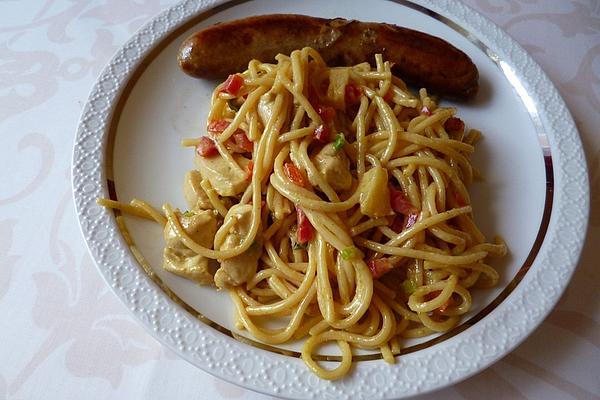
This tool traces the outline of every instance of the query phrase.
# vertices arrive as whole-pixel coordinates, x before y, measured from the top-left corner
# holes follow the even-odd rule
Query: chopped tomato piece
[[[220,120],[214,120],[209,123],[208,126],[207,130],[212,133],[221,133],[230,125],[229,121],[222,119],[218,119]]]
[[[454,190],[453,189],[452,193],[455,200],[458,206],[461,207],[468,205],[467,201],[463,198],[461,194]]]
[[[409,215],[413,213],[416,213],[416,209],[404,194],[401,190],[395,189],[394,187],[390,187],[390,203],[392,208],[394,212],[399,213],[405,215]]]
[[[444,129],[448,132],[460,132],[464,130],[465,125],[463,121],[459,118],[455,117],[450,117],[452,118],[447,119],[445,123],[444,124]]]
[[[217,155],[218,151],[214,142],[212,139],[206,136],[202,136],[199,143],[196,148],[198,154],[203,157],[211,157]]]
[[[254,148],[253,143],[254,142],[250,141],[244,132],[240,130],[239,132],[234,133],[233,137],[235,144],[245,151],[248,152],[252,152]]]
[[[427,108],[429,107],[423,106],[421,110],[421,114],[428,115],[426,116],[431,116],[432,114],[432,112]]]
[[[246,180],[248,180],[248,181],[252,179],[252,177],[254,165],[253,161],[250,161],[247,166],[247,173]]]
[[[297,243],[304,244],[308,242],[313,239],[314,235],[314,229],[312,225],[301,208],[296,207],[297,217]]]
[[[360,86],[353,84],[347,84],[345,87],[345,100],[347,104],[352,105],[356,104],[360,102],[360,98],[362,94],[362,89]]]
[[[331,121],[335,118],[336,112],[334,108],[330,106],[318,105],[316,108],[316,110],[319,115],[325,122],[329,122]]]
[[[237,96],[244,82],[243,78],[236,74],[231,74],[227,79],[221,87],[220,92],[227,93],[234,96]]]
[[[330,130],[326,125],[321,124],[316,128],[315,129],[313,135],[316,140],[322,143],[328,143],[329,140]]]
[[[391,89],[386,92],[386,93],[383,97],[383,99],[387,102],[392,102],[394,94],[392,89]]]
[[[296,185],[304,187],[305,185],[305,181],[303,176],[301,172],[294,164],[290,163],[285,163],[284,166],[284,171],[289,180],[296,184]]]
[[[381,259],[368,260],[367,264],[373,276],[376,280],[391,270],[393,267],[391,263],[388,258],[379,258]]]

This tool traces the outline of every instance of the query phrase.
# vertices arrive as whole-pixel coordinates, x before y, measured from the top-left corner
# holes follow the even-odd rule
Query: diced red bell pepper
[[[313,135],[316,140],[322,143],[327,143],[329,142],[330,130],[328,126],[323,124],[322,124],[315,128]]]
[[[391,263],[388,258],[380,258],[378,259],[370,260],[366,263],[371,272],[374,279],[378,279],[379,278],[391,270],[393,267]]]
[[[289,180],[293,182],[295,184],[299,186],[304,187],[305,185],[305,181],[303,176],[301,172],[294,164],[290,163],[285,163],[284,166],[284,171]]]
[[[208,132],[215,133],[221,133],[230,125],[229,121],[222,119],[218,119],[220,120],[214,120],[209,123],[207,128]]]
[[[253,142],[249,140],[249,139],[244,132],[240,130],[239,132],[234,133],[233,137],[235,144],[245,151],[246,152],[252,152],[254,148]]]
[[[416,209],[404,194],[401,190],[396,189],[393,187],[389,187],[390,195],[390,203],[392,208],[394,212],[399,213],[405,215],[409,215],[413,213],[416,213]]]
[[[237,96],[240,90],[243,85],[244,81],[242,77],[236,74],[231,74],[227,79],[221,87],[220,92],[227,93],[234,96]]]
[[[316,106],[316,110],[319,115],[323,120],[325,122],[330,122],[335,118],[336,112],[334,108],[330,106],[320,105]]]
[[[360,102],[360,98],[362,94],[362,89],[360,86],[350,83],[345,86],[345,102],[350,105],[358,104]]]
[[[312,225],[301,208],[296,207],[297,217],[297,243],[302,244],[308,243],[308,242],[313,239],[314,235],[314,229]]]
[[[218,151],[214,142],[212,139],[206,136],[202,136],[199,143],[196,148],[198,154],[203,157],[212,157],[218,154]]]
[[[464,130],[465,126],[464,122],[459,118],[455,117],[450,117],[452,118],[448,118],[444,124],[444,129],[448,132],[460,132]]]

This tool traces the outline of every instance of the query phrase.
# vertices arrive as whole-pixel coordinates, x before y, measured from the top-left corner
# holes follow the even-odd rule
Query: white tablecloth
[[[184,399],[268,399],[215,378],[171,354],[137,324],[100,278],[86,250],[77,223],[71,196],[70,169],[73,140],[82,106],[97,75],[114,52],[135,30],[175,0],[108,0],[86,1],[50,0],[2,0],[0,4],[0,227],[0,399],[104,399],[113,398]],[[591,223],[582,259],[565,296],[540,328],[514,352],[475,377],[424,398],[473,399],[489,398],[532,399],[592,399],[600,396],[600,311],[598,253],[600,234],[600,3],[595,0],[468,0],[468,4],[495,21],[530,52],[552,79],[567,102],[579,128],[586,150],[592,185]]]

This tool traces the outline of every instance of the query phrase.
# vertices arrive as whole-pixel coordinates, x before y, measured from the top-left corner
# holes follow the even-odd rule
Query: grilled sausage
[[[217,24],[195,33],[186,39],[179,48],[178,61],[181,69],[191,76],[205,78],[223,78],[232,73],[244,71],[252,58],[265,62],[272,62],[278,53],[289,54],[294,50],[309,46],[317,50],[329,66],[350,66],[366,61],[373,63],[375,53],[381,53],[385,59],[394,63],[392,72],[407,82],[426,88],[433,93],[447,97],[465,100],[475,96],[478,88],[478,69],[467,55],[444,40],[418,31],[383,23],[368,23],[340,18],[326,19],[301,15],[276,14],[258,16]]]

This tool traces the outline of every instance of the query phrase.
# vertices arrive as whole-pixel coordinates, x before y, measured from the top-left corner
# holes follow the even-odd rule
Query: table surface
[[[73,141],[79,116],[93,82],[112,55],[138,28],[163,9],[174,4],[175,0],[19,1],[2,0],[0,4],[0,167],[0,268],[0,399],[57,399],[156,398],[267,399],[271,397],[247,391],[208,375],[165,349],[140,327],[105,284],[96,270],[81,237],[71,196],[70,170]],[[493,366],[465,381],[422,398],[467,399],[494,398],[501,399],[599,399],[600,395],[600,299],[597,294],[600,276],[594,244],[600,244],[600,121],[600,2],[591,0],[467,0],[468,4],[497,23],[519,42],[546,71],[566,101],[579,128],[586,151],[592,188],[592,209],[586,244],[576,273],[556,309],[521,346]]]

